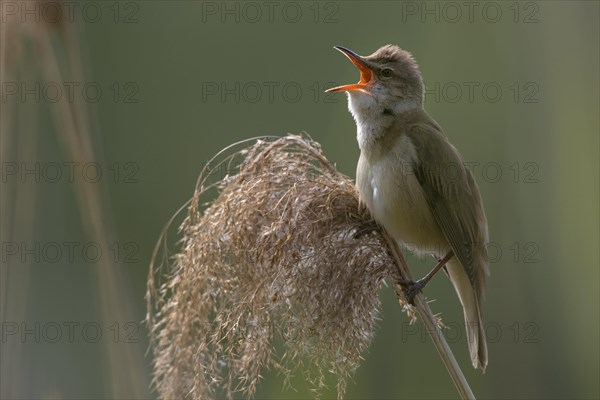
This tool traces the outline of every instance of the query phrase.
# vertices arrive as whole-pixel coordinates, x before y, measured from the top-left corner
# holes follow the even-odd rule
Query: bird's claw
[[[357,229],[354,235],[354,239],[358,239],[365,235],[369,234],[380,229],[380,227],[375,220],[371,220],[364,222],[361,227]]]
[[[414,299],[419,292],[425,287],[427,283],[424,279],[421,279],[416,281],[408,280],[402,281],[401,284],[403,288],[404,293],[409,304],[414,305]]]

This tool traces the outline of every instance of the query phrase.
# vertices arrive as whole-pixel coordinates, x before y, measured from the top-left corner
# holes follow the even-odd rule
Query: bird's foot
[[[361,224],[360,228],[357,229],[354,235],[354,239],[360,239],[361,237],[381,229],[380,227],[375,220],[370,220]]]
[[[405,280],[401,282],[401,287],[402,285],[407,300],[409,304],[414,305],[414,299],[417,294],[421,292],[423,288],[428,284],[427,280],[423,278],[416,281],[409,280]]]

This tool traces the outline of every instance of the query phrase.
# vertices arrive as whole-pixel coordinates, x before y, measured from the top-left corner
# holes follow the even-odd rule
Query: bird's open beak
[[[333,47],[343,53],[360,71],[360,79],[358,83],[345,85],[328,89],[324,92],[353,91],[360,91],[369,94],[368,87],[374,76],[372,69],[368,66],[368,62],[362,57],[348,49],[340,46]]]

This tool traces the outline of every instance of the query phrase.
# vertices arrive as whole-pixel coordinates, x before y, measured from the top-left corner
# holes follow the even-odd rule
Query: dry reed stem
[[[31,86],[38,81],[57,84],[62,82],[81,83],[89,81],[82,32],[72,24],[30,20],[22,21],[15,15],[9,16],[3,13],[0,27],[0,70],[2,82],[20,82]],[[59,141],[67,158],[84,165],[103,160],[99,146],[101,134],[94,121],[93,110],[81,96],[61,96],[55,101],[46,102]],[[0,156],[4,159],[37,160],[37,142],[53,130],[44,125],[42,130],[36,125],[41,107],[35,102],[17,101],[18,97],[10,96],[7,101],[3,101],[0,121]],[[90,297],[97,300],[101,321],[134,321],[133,301],[123,271],[108,257],[101,257],[99,267],[92,270],[91,280],[96,286]],[[142,397],[146,391],[143,372],[143,355],[136,346],[116,346],[109,341],[103,341],[106,367],[106,385],[113,397],[125,396]],[[87,233],[104,250],[115,242],[114,225],[108,208],[106,187],[100,182],[91,184],[80,179],[73,179],[81,222]],[[35,228],[36,215],[32,212],[37,201],[43,202],[35,185],[18,185],[2,192],[2,200],[19,223],[5,224],[5,214],[1,230],[2,238],[29,237]],[[12,299],[10,307],[6,306],[6,289],[14,279],[8,273],[8,266],[0,271],[2,303],[0,313],[3,321],[9,312],[14,320],[25,319],[27,300],[31,295],[25,286],[11,292],[24,297],[23,301]],[[1,393],[10,396],[18,385],[18,373],[25,369],[18,351],[21,345],[10,351],[10,356],[1,358],[3,370],[9,370],[17,376]],[[44,5],[27,2],[30,10]],[[28,284],[34,285],[36,281],[33,276],[28,276]],[[9,8],[0,7],[3,12]]]

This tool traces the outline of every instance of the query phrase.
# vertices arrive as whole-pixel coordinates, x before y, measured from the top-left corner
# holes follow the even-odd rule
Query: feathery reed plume
[[[148,321],[154,353],[154,385],[162,398],[207,399],[224,392],[230,399],[238,391],[249,397],[254,394],[263,368],[276,368],[285,374],[287,384],[295,370],[303,370],[316,393],[325,386],[324,377],[328,371],[336,375],[338,398],[343,397],[347,379],[357,367],[372,338],[380,307],[377,290],[387,276],[395,282],[405,278],[397,266],[399,254],[389,250],[386,236],[371,218],[366,208],[360,207],[352,180],[340,173],[323,155],[318,144],[307,137],[289,135],[282,138],[258,141],[219,162],[210,162],[200,176],[193,198],[187,203],[188,213],[180,228],[183,236],[180,251],[170,260],[163,251],[162,263],[157,261],[161,243],[165,244],[167,226],[154,254],[148,281]],[[213,189],[219,194],[212,203],[202,204],[203,197]],[[231,173],[211,184],[211,177],[224,170]],[[280,337],[283,355],[276,355],[274,343]],[[405,305],[400,285],[394,284],[401,303]],[[167,267],[165,283],[156,281],[163,273],[162,266]],[[307,359],[315,369],[301,368]],[[413,308],[404,307],[410,314]]]

